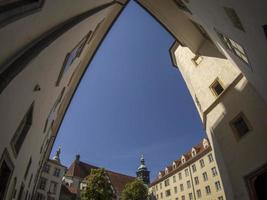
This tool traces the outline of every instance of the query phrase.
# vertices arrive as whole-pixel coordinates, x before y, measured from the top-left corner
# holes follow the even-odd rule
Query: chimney
[[[77,153],[75,161],[79,163],[80,159],[80,155],[78,154]]]

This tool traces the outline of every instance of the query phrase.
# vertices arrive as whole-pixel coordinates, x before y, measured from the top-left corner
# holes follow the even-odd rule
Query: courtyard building
[[[30,1],[20,0],[13,1],[8,0],[0,2],[0,41],[1,45],[0,52],[0,113],[1,128],[0,137],[0,200],[9,199],[26,200],[33,196],[37,189],[37,184],[44,166],[48,159],[60,125],[66,110],[82,76],[96,51],[115,20],[123,10],[125,1],[102,0],[79,0],[75,1],[69,0],[34,0]]]
[[[171,165],[167,166],[164,170],[160,171],[157,178],[149,186],[149,191],[151,199],[164,200],[170,200],[168,199],[177,200],[197,200],[195,199],[204,200],[225,200],[225,194],[221,178],[211,145],[207,139],[203,139],[203,141],[194,147],[189,151],[181,156],[178,160],[174,160]]]
[[[62,179],[67,169],[64,165],[61,164],[60,159],[60,152],[61,150],[59,149],[56,154],[52,159],[48,159],[48,160],[45,164],[41,173],[41,176],[38,183],[37,190],[34,200],[59,200],[59,197],[61,189]]]

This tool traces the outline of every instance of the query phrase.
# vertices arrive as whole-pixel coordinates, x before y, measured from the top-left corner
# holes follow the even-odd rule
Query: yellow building
[[[171,200],[193,200],[197,199],[202,200],[222,200],[226,199],[225,197],[224,190],[221,179],[220,174],[218,170],[217,164],[214,158],[214,154],[209,142],[207,139],[203,139],[203,141],[191,149],[190,151],[183,155],[177,160],[173,161],[173,163],[165,168],[163,171],[160,171],[156,180],[150,184],[149,189],[150,194],[156,199]]]

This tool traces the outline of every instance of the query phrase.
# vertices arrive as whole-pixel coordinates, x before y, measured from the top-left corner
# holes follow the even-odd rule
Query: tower
[[[53,158],[53,160],[57,161],[60,165],[60,159],[61,147],[59,147],[59,148],[56,152],[56,154]]]
[[[140,160],[141,164],[138,168],[137,173],[136,171],[137,178],[143,181],[144,183],[148,185],[150,182],[150,170],[149,172],[145,164],[145,160],[143,155],[142,155]]]

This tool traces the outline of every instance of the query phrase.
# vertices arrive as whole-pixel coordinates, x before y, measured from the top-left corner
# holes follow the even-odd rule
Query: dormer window
[[[159,171],[158,178],[161,178],[162,177],[162,173],[160,172]]]
[[[182,156],[181,161],[183,165],[186,161],[185,156]]]
[[[192,157],[196,156],[196,152],[195,148],[192,148],[191,152],[192,156]]]
[[[166,166],[165,170],[165,173],[168,174],[168,168]]]
[[[207,139],[204,139],[203,141],[203,145],[206,150],[209,146],[209,143]]]
[[[173,167],[175,170],[176,166],[176,163],[174,161],[173,163]]]

